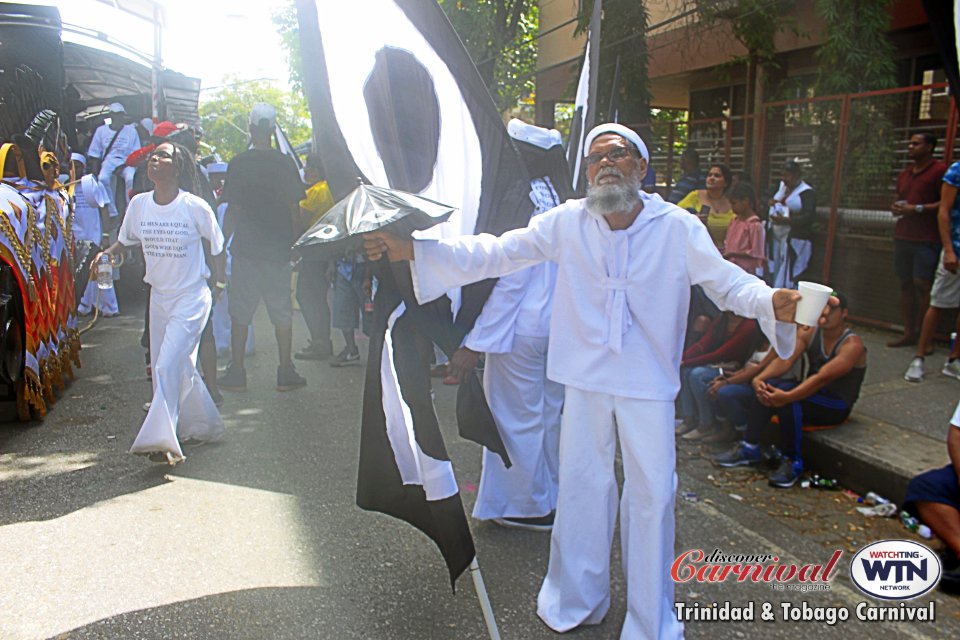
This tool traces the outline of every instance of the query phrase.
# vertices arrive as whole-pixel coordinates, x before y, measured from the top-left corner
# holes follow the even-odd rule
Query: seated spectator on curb
[[[947,445],[950,463],[942,468],[930,470],[915,477],[909,483],[904,503],[904,509],[917,515],[948,548],[941,555],[944,572],[939,583],[942,591],[960,595],[960,480],[960,403],[958,403],[948,428]]]
[[[866,349],[861,339],[844,324],[848,314],[846,296],[834,291],[840,305],[826,307],[819,321],[819,329],[811,333],[798,333],[796,350],[789,360],[777,359],[752,379],[752,385],[756,395],[747,410],[747,429],[744,439],[730,450],[714,457],[715,462],[724,468],[758,464],[761,459],[761,438],[773,415],[778,417],[783,458],[779,468],[768,476],[771,487],[790,488],[800,479],[804,469],[801,453],[801,438],[804,425],[831,426],[839,425],[847,419],[858,397],[866,370],[867,358]],[[781,378],[805,352],[809,363],[809,373],[802,383]]]
[[[960,161],[951,165],[943,178],[937,220],[942,248],[930,295],[930,302],[923,319],[915,356],[910,363],[904,377],[908,382],[921,382],[924,377],[924,357],[933,352],[933,339],[944,309],[957,308],[960,304],[960,274],[958,270],[958,256],[960,252],[960,200],[957,195],[960,184]],[[960,380],[960,341],[955,341],[947,360],[940,372],[944,375]],[[960,315],[958,315],[957,328],[960,332]]]
[[[726,311],[713,320],[702,339],[685,350],[681,364],[680,409],[684,424],[677,427],[677,433],[687,440],[708,440],[717,434],[713,407],[706,389],[711,380],[722,374],[724,368],[740,368],[753,350],[761,335],[756,321],[740,317]]]
[[[755,396],[750,381],[776,358],[776,354],[772,351],[768,341],[763,340],[758,348],[750,357],[743,367],[736,370],[725,370],[708,384],[707,393],[716,406],[716,413],[719,423],[732,425],[734,432],[722,429],[720,436],[716,440],[726,442],[734,438],[734,433],[743,433],[746,428],[746,406]]]
[[[722,251],[723,256],[749,273],[760,277],[764,276],[765,260],[765,232],[763,223],[755,212],[755,191],[749,183],[740,182],[732,187],[728,195],[733,211],[736,215],[728,227]]]

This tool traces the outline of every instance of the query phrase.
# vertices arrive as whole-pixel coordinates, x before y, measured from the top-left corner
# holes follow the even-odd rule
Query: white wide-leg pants
[[[552,537],[548,571],[538,597],[538,615],[553,630],[563,632],[585,624],[600,624],[610,605],[610,557],[618,506],[618,491],[614,468],[617,436],[620,440],[624,475],[623,493],[619,500],[623,568],[627,586],[627,613],[620,636],[622,640],[670,640],[683,637],[683,629],[674,612],[674,587],[669,571],[674,558],[674,497],[676,486],[674,436],[673,431],[674,403],[633,399],[567,387],[561,427],[559,497]]]
[[[171,452],[182,458],[179,440],[195,439],[209,441],[219,438],[224,433],[224,424],[196,367],[200,335],[210,312],[212,300],[209,288],[203,283],[196,288],[172,293],[162,293],[153,288],[150,300],[150,333],[152,377],[154,394],[150,408],[130,451],[132,453]]]
[[[482,470],[473,517],[481,520],[506,517],[544,517],[556,508],[558,476],[560,423],[560,413],[563,403],[564,386],[546,379],[547,339],[515,335],[512,353],[487,355],[484,376],[484,390],[512,463],[508,470],[497,454],[483,449]]]

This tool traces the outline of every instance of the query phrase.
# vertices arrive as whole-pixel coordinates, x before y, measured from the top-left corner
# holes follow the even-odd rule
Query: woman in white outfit
[[[165,142],[157,147],[148,160],[147,176],[156,185],[153,191],[137,195],[130,203],[119,233],[119,240],[104,252],[111,260],[127,246],[142,245],[146,265],[145,282],[151,285],[150,312],[150,344],[160,346],[151,350],[153,397],[149,410],[130,452],[149,456],[151,460],[176,464],[184,459],[180,443],[190,440],[209,441],[220,437],[224,430],[223,422],[196,367],[200,336],[211,309],[213,297],[224,287],[224,240],[213,212],[204,200],[189,191],[196,190],[196,176],[192,154],[179,144]],[[205,259],[203,239],[209,242],[216,282],[212,294],[207,282],[211,272]]]
[[[768,267],[765,272],[767,282],[772,287],[794,289],[796,282],[805,278],[805,273],[809,268],[812,255],[812,228],[816,212],[816,194],[812,187],[802,180],[801,167],[797,162],[791,160],[784,164],[781,181],[778,190],[769,201],[770,206],[766,232]]]

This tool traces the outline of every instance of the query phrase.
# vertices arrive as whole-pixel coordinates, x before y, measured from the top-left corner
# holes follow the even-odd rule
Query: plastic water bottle
[[[891,517],[897,513],[897,507],[895,504],[888,502],[884,502],[873,506],[857,507],[856,510],[865,516],[870,517]]]
[[[901,511],[899,516],[902,523],[908,530],[917,534],[926,539],[930,539],[932,537],[932,533],[928,526],[922,524],[914,517],[905,511]]]
[[[864,497],[864,501],[868,504],[876,505],[889,503],[890,501],[882,496],[872,491],[867,493]]]
[[[107,254],[102,254],[98,262],[97,267],[96,278],[97,284],[100,289],[108,289],[113,288],[113,267],[110,258]]]

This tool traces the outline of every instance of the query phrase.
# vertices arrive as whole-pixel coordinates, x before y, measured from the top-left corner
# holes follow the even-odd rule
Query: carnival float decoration
[[[74,279],[75,245],[73,234],[73,204],[74,176],[62,177],[59,168],[67,166],[69,155],[56,113],[43,109],[33,119],[23,135],[0,146],[0,165],[3,169],[0,200],[0,271],[9,272],[0,294],[3,310],[0,322],[0,380],[15,387],[19,419],[30,420],[32,410],[42,417],[80,365],[80,348]]]

